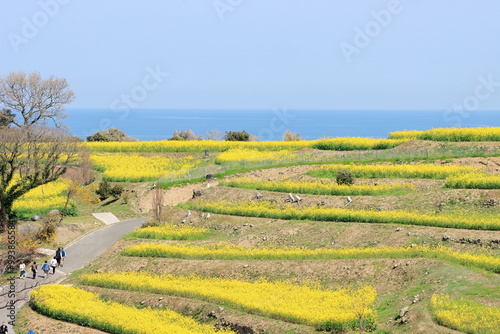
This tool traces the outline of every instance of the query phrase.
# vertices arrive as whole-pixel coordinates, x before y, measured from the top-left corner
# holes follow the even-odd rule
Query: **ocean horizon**
[[[68,117],[64,119],[72,134],[82,139],[99,131],[115,128],[120,129],[128,136],[142,141],[163,140],[172,137],[174,131],[191,129],[196,135],[205,137],[207,132],[217,130],[223,135],[228,131],[245,131],[258,137],[260,141],[281,140],[284,131],[289,130],[300,135],[305,141],[328,137],[360,137],[387,138],[390,132],[405,130],[425,130],[442,127],[500,127],[500,111],[444,111],[344,110],[288,110],[284,109],[268,110],[185,110],[163,109],[133,109],[125,110],[109,109],[73,108],[67,110]]]

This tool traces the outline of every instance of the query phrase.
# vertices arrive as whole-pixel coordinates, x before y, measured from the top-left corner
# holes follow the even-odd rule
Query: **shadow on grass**
[[[102,204],[101,203],[101,207],[107,206],[116,202],[120,199],[118,198],[115,198],[111,199],[107,201]]]

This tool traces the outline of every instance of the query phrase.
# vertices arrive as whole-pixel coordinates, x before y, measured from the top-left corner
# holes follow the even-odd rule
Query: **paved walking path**
[[[67,257],[63,267],[57,268],[54,275],[51,274],[52,268],[47,278],[44,277],[44,272],[40,269],[43,262],[39,263],[37,277],[33,281],[29,263],[26,269],[27,278],[23,280],[16,279],[16,290],[31,286],[35,283],[42,284],[58,283],[68,275],[76,270],[84,267],[102,254],[118,240],[121,236],[130,232],[135,228],[142,225],[147,218],[138,218],[106,226],[90,233],[75,241],[65,247]],[[12,313],[7,309],[0,309],[0,325],[3,320],[8,323],[10,320],[8,316]],[[25,300],[17,301],[15,313],[24,305]],[[9,290],[9,286],[4,286],[0,292]],[[15,333],[9,324],[9,334]],[[18,298],[21,293],[17,293]]]

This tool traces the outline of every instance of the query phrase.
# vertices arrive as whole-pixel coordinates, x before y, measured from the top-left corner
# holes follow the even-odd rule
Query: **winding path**
[[[89,264],[103,253],[109,248],[122,236],[130,232],[135,228],[142,225],[147,218],[139,218],[110,225],[94,231],[80,238],[66,246],[67,257],[64,266],[57,269],[55,275],[50,275],[45,279],[39,265],[39,270],[35,282],[43,282],[43,284],[59,282],[75,270],[82,268]],[[34,283],[31,277],[31,272],[27,265],[27,276],[26,280],[22,280],[16,279],[16,290],[22,289],[24,284],[31,285]],[[10,319],[8,317],[11,312],[7,309],[0,309],[0,323],[4,321],[9,323]],[[21,300],[16,303],[16,312],[24,305],[25,301]],[[15,333],[9,324],[9,334]],[[9,289],[5,286],[0,289]]]

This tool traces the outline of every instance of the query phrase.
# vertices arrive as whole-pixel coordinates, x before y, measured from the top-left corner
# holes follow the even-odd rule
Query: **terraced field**
[[[261,169],[245,170],[197,183],[176,186],[163,190],[165,202],[173,204],[164,208],[160,226],[145,228],[123,238],[90,266],[70,277],[66,282],[93,293],[100,307],[120,308],[121,312],[145,312],[153,324],[168,309],[208,327],[207,331],[218,328],[239,333],[315,333],[322,331],[337,333],[494,333],[500,326],[500,204],[500,192],[496,188],[500,165],[499,157],[359,162],[344,165],[324,166],[301,164]],[[113,325],[112,321],[96,325],[81,319],[76,310],[63,319],[114,333],[129,333],[126,328]],[[352,169],[356,177],[354,185],[339,187],[334,180],[338,169]],[[152,190],[146,190],[137,201],[136,209],[149,210],[152,204]],[[56,307],[47,302],[42,313],[55,317]],[[73,325],[74,333],[85,333],[88,329]],[[191,199],[192,190],[200,190],[203,195]]]

